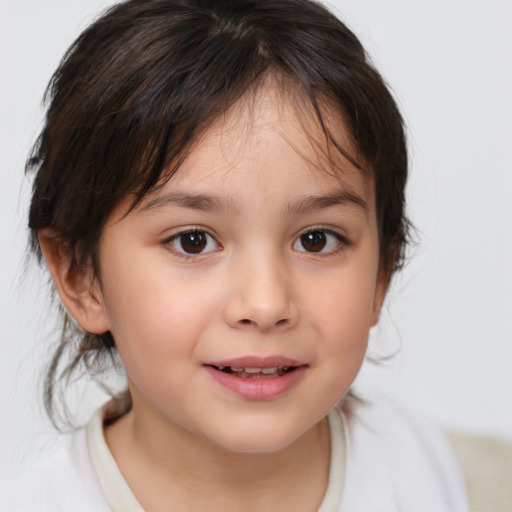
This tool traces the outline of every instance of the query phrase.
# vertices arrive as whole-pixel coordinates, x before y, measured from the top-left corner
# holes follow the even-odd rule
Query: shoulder
[[[8,481],[3,481],[0,499],[0,509],[12,512],[67,512],[71,510],[75,512],[106,511],[110,510],[103,496],[89,454],[85,432],[83,429],[73,433],[53,435],[28,451],[13,469]]]
[[[462,512],[467,510],[466,494],[462,475],[449,444],[438,430],[420,416],[390,401],[375,403],[362,403],[352,400],[343,408],[342,416],[344,421],[347,452],[345,502],[359,503],[364,495],[365,510],[392,511],[400,510]]]

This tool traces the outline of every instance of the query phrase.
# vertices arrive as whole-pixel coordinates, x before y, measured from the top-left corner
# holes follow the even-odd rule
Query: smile
[[[285,366],[263,367],[246,367],[224,366],[218,366],[220,367],[213,366],[214,369],[237,377],[250,379],[273,378],[280,377],[295,370],[296,366]]]
[[[227,361],[207,363],[202,366],[221,388],[242,398],[250,400],[270,400],[283,395],[300,383],[305,376],[310,365],[301,362],[278,356],[265,358],[253,357],[246,357]]]

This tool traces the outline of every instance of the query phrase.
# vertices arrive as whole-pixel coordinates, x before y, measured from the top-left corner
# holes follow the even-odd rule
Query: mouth
[[[248,379],[265,379],[281,377],[296,370],[298,366],[290,366],[254,367],[250,366],[242,367],[243,366],[205,365],[219,371],[237,377]]]
[[[252,400],[271,400],[283,395],[296,386],[304,379],[309,365],[304,362],[277,355],[264,357],[254,356],[248,356],[218,361],[213,361],[203,364],[204,368],[221,387],[245,399]]]

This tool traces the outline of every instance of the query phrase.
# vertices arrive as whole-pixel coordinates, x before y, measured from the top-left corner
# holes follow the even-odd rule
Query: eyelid
[[[177,227],[173,233],[162,240],[161,244],[168,250],[174,254],[185,259],[196,259],[202,256],[206,256],[223,248],[222,247],[218,240],[216,235],[211,233],[211,230],[202,226],[197,225],[197,226],[192,225],[178,228]],[[205,252],[189,253],[179,250],[172,246],[172,242],[176,241],[179,237],[190,233],[203,233],[214,241],[216,245],[216,248]]]
[[[310,226],[301,230],[296,236],[291,247],[295,249],[295,244],[300,243],[300,238],[305,234],[317,231],[335,237],[338,243],[336,248],[327,252],[321,251],[318,252],[296,249],[299,252],[315,256],[327,256],[336,254],[351,245],[351,241],[347,237],[347,236],[332,228],[320,225]]]

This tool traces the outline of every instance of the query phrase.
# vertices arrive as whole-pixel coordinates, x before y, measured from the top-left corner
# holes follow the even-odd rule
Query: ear
[[[85,331],[95,334],[102,334],[110,329],[99,282],[95,275],[91,264],[77,266],[72,264],[72,256],[67,244],[50,229],[41,229],[38,234],[39,243],[43,254],[50,271],[58,293],[63,304],[76,321]]]
[[[373,306],[370,322],[371,327],[375,326],[379,320],[380,314],[384,300],[389,284],[391,276],[390,272],[385,272],[380,269],[377,279],[374,297]]]

